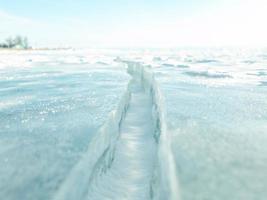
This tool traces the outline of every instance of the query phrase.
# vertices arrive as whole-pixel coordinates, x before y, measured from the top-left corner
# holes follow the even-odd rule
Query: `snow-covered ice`
[[[256,199],[263,200],[267,198],[267,49],[191,48],[181,49],[98,49],[43,51],[0,51],[0,199],[11,200],[40,200],[127,199],[198,200],[206,199],[219,200],[228,199],[247,200]]]

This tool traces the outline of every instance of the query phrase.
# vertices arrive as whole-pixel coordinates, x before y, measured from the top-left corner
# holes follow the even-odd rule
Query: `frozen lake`
[[[202,200],[206,199],[217,200],[229,199],[242,200],[266,200],[267,194],[267,49],[193,49],[185,48],[168,50],[152,49],[114,50],[69,50],[47,51],[0,51],[0,199],[11,200],[59,200],[72,199],[83,200],[121,199]]]

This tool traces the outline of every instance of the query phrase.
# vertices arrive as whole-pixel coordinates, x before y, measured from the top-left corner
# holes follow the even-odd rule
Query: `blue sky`
[[[52,0],[0,0],[0,41],[8,36],[19,34],[28,36],[32,46],[66,46],[85,47],[96,46],[119,47],[159,47],[200,46],[241,45],[267,45],[266,37],[267,31],[264,24],[265,24],[267,4],[265,0]]]

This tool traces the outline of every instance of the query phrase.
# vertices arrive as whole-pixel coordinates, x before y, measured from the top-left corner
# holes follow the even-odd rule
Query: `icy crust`
[[[0,72],[0,134],[1,138],[0,143],[0,199],[51,199],[77,162],[86,151],[90,140],[96,132],[106,121],[110,112],[116,109],[118,104],[121,99],[121,94],[126,90],[129,80],[129,76],[124,70],[124,65],[120,64],[121,68],[110,66],[100,69],[90,65],[86,66],[67,66],[57,67],[42,65],[34,67],[30,69],[4,70]]]
[[[117,55],[110,50],[109,51],[89,49],[79,50],[69,49],[71,50],[31,50],[33,51],[0,50],[0,70],[9,69],[26,68],[24,69],[31,68],[37,65],[41,65],[45,64],[49,66],[67,65],[95,65],[101,67],[109,65],[116,66],[118,63],[116,59]]]
[[[109,169],[115,157],[114,153],[117,140],[118,141],[121,124],[127,111],[129,102],[131,97],[130,90],[131,81],[130,81],[127,88],[117,109],[111,113],[109,119],[91,141],[87,152],[84,156],[71,172],[69,176],[60,188],[54,199],[55,200],[59,200],[86,199],[87,193],[91,183],[94,178],[100,175]],[[150,188],[150,195],[151,199],[162,200],[166,199],[175,200],[179,200],[179,186],[176,174],[176,169],[173,154],[171,151],[170,142],[167,135],[164,110],[163,107],[163,98],[152,73],[149,66],[143,66],[141,63],[124,61],[124,62],[128,67],[128,72],[132,77],[141,79],[142,84],[147,92],[151,95],[153,106],[153,117],[154,137],[158,147],[157,160],[157,164],[154,170]]]
[[[131,52],[127,58],[136,61],[143,62],[152,66],[157,69],[161,68],[163,73],[169,73],[170,70],[180,76],[179,79],[186,83],[200,84],[207,86],[236,86],[245,85],[250,86],[252,85],[267,86],[263,83],[266,82],[266,70],[267,62],[266,49],[260,49],[216,48],[184,48],[180,49],[166,49],[150,50]]]
[[[165,114],[169,135],[171,137],[172,149],[177,168],[176,169],[179,179],[182,199],[188,200],[205,199],[219,200],[224,199],[266,199],[266,168],[266,155],[267,150],[266,145],[267,138],[266,136],[267,102],[266,89],[264,86],[242,85],[233,85],[208,87],[205,85],[188,82],[184,82],[183,77],[179,76],[175,69],[169,70],[166,74],[161,73],[165,69],[154,69],[156,79],[165,98]]]

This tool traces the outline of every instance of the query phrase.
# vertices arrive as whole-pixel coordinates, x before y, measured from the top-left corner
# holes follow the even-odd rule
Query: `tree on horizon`
[[[17,48],[28,49],[29,47],[28,39],[25,35],[25,37],[18,35],[16,37],[12,38],[11,36],[6,39],[4,43],[0,43],[0,48]]]

